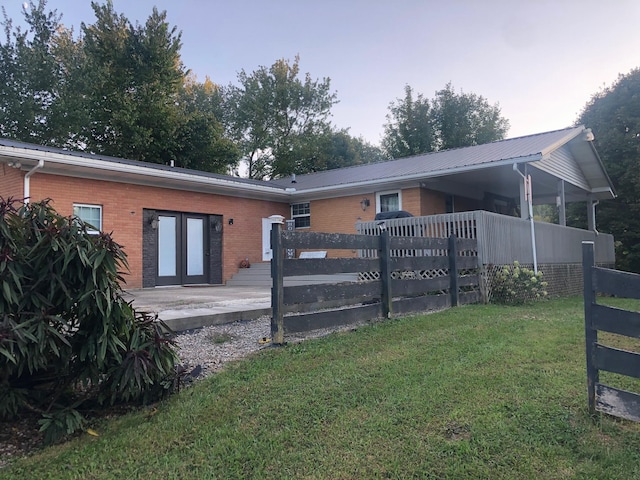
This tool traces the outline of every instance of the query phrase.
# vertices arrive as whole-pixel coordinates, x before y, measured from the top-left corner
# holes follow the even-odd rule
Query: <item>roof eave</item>
[[[49,164],[69,166],[89,170],[93,172],[111,172],[124,174],[132,177],[138,177],[142,176],[146,179],[169,180],[201,186],[207,186],[225,191],[232,191],[238,194],[238,190],[251,194],[270,197],[281,201],[290,198],[292,193],[283,188],[278,188],[265,185],[256,185],[235,181],[230,177],[226,179],[208,177],[179,171],[155,169],[140,165],[133,165],[106,161],[89,157],[79,157],[44,151],[5,146],[0,146],[0,156],[20,159],[21,161],[28,160],[35,162],[45,160],[45,167]],[[154,182],[145,181],[144,184],[149,184]],[[99,173],[91,178],[100,177]]]

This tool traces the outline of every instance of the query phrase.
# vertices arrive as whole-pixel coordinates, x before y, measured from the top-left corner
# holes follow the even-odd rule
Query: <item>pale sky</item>
[[[619,74],[640,66],[640,0],[630,0],[339,0],[113,0],[115,9],[133,22],[144,22],[154,6],[167,11],[168,22],[182,31],[182,62],[202,80],[207,76],[220,85],[235,84],[239,70],[250,72],[263,65],[270,66],[279,58],[293,59],[299,53],[301,71],[315,78],[329,77],[340,102],[332,108],[334,125],[375,144],[380,142],[390,101],[403,96],[405,83],[430,99],[451,80],[456,90],[484,96],[491,104],[499,103],[504,117],[511,122],[508,138],[569,127],[593,94],[615,81]],[[47,5],[63,15],[62,22],[78,31],[80,22],[92,23],[96,20],[88,0],[49,0]],[[24,0],[0,0],[11,18],[18,21]]]

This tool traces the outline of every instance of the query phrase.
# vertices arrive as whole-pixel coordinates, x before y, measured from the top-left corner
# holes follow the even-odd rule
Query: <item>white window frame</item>
[[[295,221],[296,218],[300,218],[307,217],[309,218],[309,225],[304,227],[296,227],[296,229],[301,229],[310,228],[311,224],[310,202],[298,202],[294,204],[291,204],[291,219]],[[294,215],[294,206],[297,205],[308,205],[308,213]]]
[[[388,191],[376,192],[376,213],[381,213],[381,206],[380,197],[395,194],[397,194],[398,198],[398,210],[402,210],[402,191],[400,190],[390,190],[392,191]]]
[[[74,216],[86,223],[79,215],[76,215],[76,208],[84,208],[97,209],[99,212],[99,218],[100,224],[97,229],[91,228],[87,228],[87,232],[91,234],[97,234],[103,229],[103,224],[102,205],[89,204],[79,203],[73,203]]]

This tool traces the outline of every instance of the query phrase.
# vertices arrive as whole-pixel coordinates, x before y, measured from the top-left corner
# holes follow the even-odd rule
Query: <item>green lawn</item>
[[[333,479],[360,478],[543,479],[577,478],[592,479],[640,479],[640,425],[605,417],[593,421],[587,413],[582,299],[558,299],[525,307],[467,306],[429,315],[393,320],[321,339],[269,350],[232,366],[161,404],[153,417],[142,411],[92,426],[101,437],[83,435],[63,445],[51,447],[0,471],[1,478],[148,478],[240,478],[302,478]]]

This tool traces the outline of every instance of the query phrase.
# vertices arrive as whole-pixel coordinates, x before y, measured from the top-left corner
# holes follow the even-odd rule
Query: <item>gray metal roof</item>
[[[61,155],[92,160],[96,160],[112,164],[133,167],[140,167],[151,170],[186,174],[211,179],[217,179],[223,181],[233,181],[234,183],[267,187],[274,188],[283,188],[271,182],[231,176],[184,168],[167,165],[131,160],[79,151],[75,151],[59,148],[39,145],[11,140],[4,138],[0,138],[0,146]]]
[[[404,179],[452,174],[509,163],[520,163],[541,160],[546,155],[578,136],[585,130],[583,125],[544,133],[504,140],[486,144],[431,153],[371,164],[367,164],[297,176],[293,185],[290,178],[271,180],[272,184],[293,187],[299,192],[311,190],[373,182],[386,179],[390,181]]]

